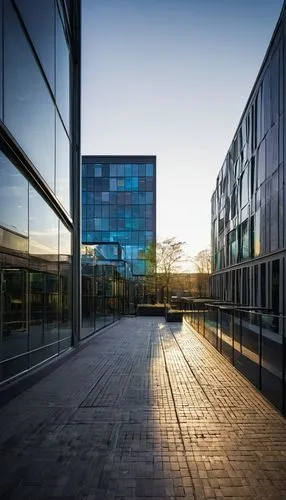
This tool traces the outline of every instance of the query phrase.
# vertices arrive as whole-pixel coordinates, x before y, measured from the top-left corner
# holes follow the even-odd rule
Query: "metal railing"
[[[184,319],[260,390],[265,397],[281,411],[284,416],[286,415],[286,337],[285,333],[286,321],[286,316],[270,314],[267,310],[259,308],[245,308],[229,304],[201,302],[189,304],[189,308],[184,314]]]

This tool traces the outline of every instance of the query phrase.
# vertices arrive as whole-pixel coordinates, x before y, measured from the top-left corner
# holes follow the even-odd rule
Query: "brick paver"
[[[0,499],[80,499],[97,500],[166,499],[265,498],[286,499],[286,422],[241,375],[237,372],[211,347],[185,325],[175,323],[167,324],[160,318],[127,318],[88,342],[82,350],[45,378],[6,405],[0,412],[1,446]]]

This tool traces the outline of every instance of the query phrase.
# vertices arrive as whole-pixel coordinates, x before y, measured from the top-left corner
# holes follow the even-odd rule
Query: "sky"
[[[82,0],[82,154],[157,155],[157,239],[173,237],[185,242],[186,256],[191,257],[210,245],[210,199],[215,187],[216,178],[233,137],[268,46],[283,4],[283,0]]]

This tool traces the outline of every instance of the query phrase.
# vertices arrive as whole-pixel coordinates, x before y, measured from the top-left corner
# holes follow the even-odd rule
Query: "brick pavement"
[[[0,411],[1,447],[0,499],[83,499],[94,500],[169,499],[262,498],[286,499],[286,422],[241,375],[237,372],[208,344],[186,326],[178,323],[168,324],[161,318],[125,318],[116,325],[90,340],[83,349],[46,377],[11,401]]]

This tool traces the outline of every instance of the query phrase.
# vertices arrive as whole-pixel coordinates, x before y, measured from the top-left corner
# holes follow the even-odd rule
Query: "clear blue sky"
[[[215,186],[215,181],[256,77],[283,4],[283,0],[83,0],[82,33],[82,154],[157,154],[157,235],[159,239],[173,236],[187,242],[186,252],[192,256],[210,244],[210,198]]]

